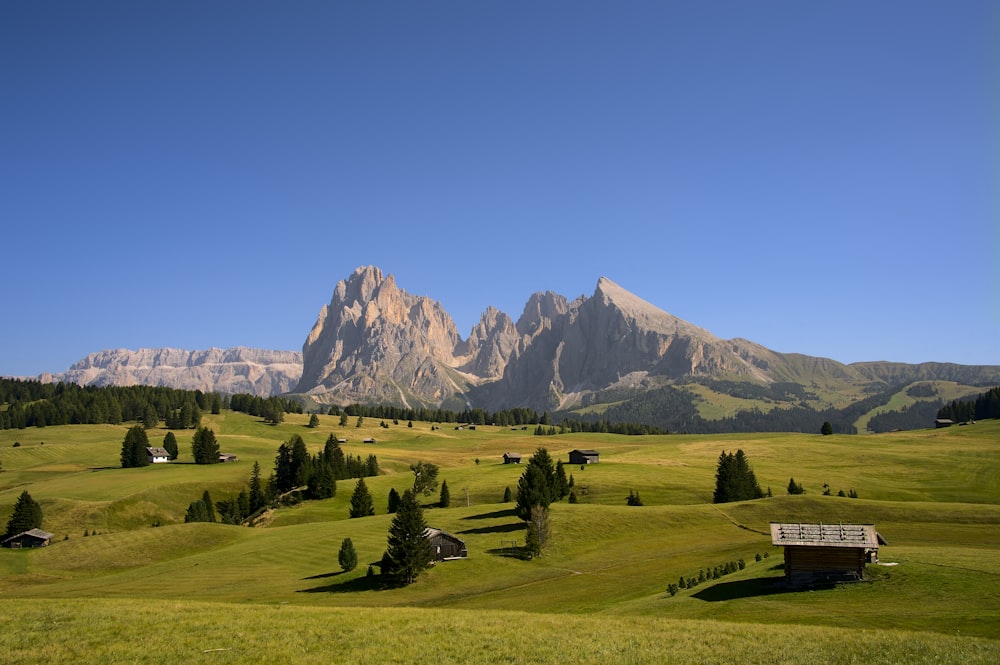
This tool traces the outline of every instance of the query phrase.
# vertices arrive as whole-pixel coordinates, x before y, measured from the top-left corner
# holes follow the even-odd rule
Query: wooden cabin
[[[428,527],[423,534],[430,540],[435,562],[468,557],[468,553],[466,545],[462,540],[451,534],[438,529]]]
[[[224,453],[220,453],[218,459],[220,463],[228,463],[237,462],[239,458],[237,455],[233,454]]]
[[[569,453],[569,463],[574,465],[581,464],[594,464],[599,462],[599,452],[592,450],[574,450]]]
[[[784,547],[784,570],[786,583],[792,586],[806,586],[863,580],[865,564],[877,561],[879,545],[884,543],[873,524],[776,523],[771,523],[772,545]]]
[[[522,455],[520,453],[510,452],[506,452],[503,456],[503,464],[521,464]]]
[[[37,528],[34,528],[27,531],[22,532],[9,537],[2,541],[2,546],[14,549],[29,548],[35,548],[48,546],[54,534],[49,533]]]
[[[164,463],[169,461],[170,457],[168,451],[162,447],[147,447],[146,450],[148,459],[150,463]]]

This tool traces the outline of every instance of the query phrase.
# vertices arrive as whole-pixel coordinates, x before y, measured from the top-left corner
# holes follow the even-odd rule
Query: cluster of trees
[[[185,514],[184,522],[219,522],[224,524],[239,525],[263,509],[273,500],[274,496],[269,496],[264,484],[261,479],[261,473],[259,463],[255,462],[251,474],[248,485],[241,489],[238,495],[232,498],[213,502],[209,490],[205,490],[200,498],[189,504]]]
[[[716,475],[716,482],[713,498],[713,503],[722,503],[763,498],[764,494],[759,485],[743,450],[739,448],[735,454],[723,451],[719,458]]]
[[[880,412],[870,419],[867,426],[868,430],[874,432],[888,432],[898,430],[920,429],[928,427],[937,418],[944,401],[939,399],[931,401],[919,401],[907,406],[903,406],[898,410]]]
[[[515,513],[518,518],[526,522],[525,548],[529,557],[537,556],[541,554],[549,538],[548,508],[551,504],[562,499],[570,493],[570,485],[561,461],[554,464],[546,448],[538,448],[528,462],[519,481],[515,501]]]
[[[718,579],[724,576],[744,569],[746,565],[744,559],[738,559],[740,560],[727,562],[726,564],[708,569],[701,569],[697,576],[687,577],[681,576],[676,584],[670,583],[667,588],[667,592],[672,596],[676,595],[681,589],[688,589],[693,588],[707,581]],[[758,553],[756,561],[760,561],[762,557]],[[768,556],[765,552],[764,557]]]
[[[956,400],[941,408],[937,414],[937,418],[950,419],[957,422],[963,422],[973,420],[991,419],[1000,418],[1000,387],[995,387],[979,395],[973,400]]]
[[[297,487],[305,487],[302,498],[311,499],[322,499],[334,497],[336,493],[336,481],[352,478],[361,478],[378,475],[379,467],[377,457],[370,453],[365,460],[360,456],[345,455],[336,438],[332,434],[327,438],[322,451],[311,457],[300,435],[294,435],[286,442],[279,446],[275,462],[272,482],[277,494],[285,493]]]
[[[32,498],[28,491],[24,490],[19,496],[12,513],[7,523],[4,539],[35,528],[41,528],[43,520],[43,513],[40,504]]]
[[[155,427],[160,421],[171,422],[186,405],[189,413],[210,411],[217,413],[226,406],[225,398],[217,394],[149,386],[105,387],[85,386],[69,383],[42,383],[34,380],[0,379],[0,404],[7,404],[9,408],[0,411],[0,429],[8,429],[76,424],[118,424],[133,421],[144,424],[148,428]],[[190,414],[184,427],[194,427]]]
[[[120,454],[120,459],[122,468],[144,467],[150,464],[146,449],[149,445],[148,437],[145,428],[141,425],[135,425],[128,430],[124,438]]]
[[[480,425],[493,424],[504,426],[538,424],[541,420],[537,412],[526,408],[520,408],[491,412],[480,409],[468,409],[460,411],[438,408],[407,408],[388,405],[370,405],[352,404],[345,407],[331,406],[328,413],[332,415],[358,416],[372,418],[399,420],[415,420],[440,423],[445,422],[454,422]]]
[[[284,413],[304,413],[302,404],[294,400],[278,397],[263,398],[258,396],[247,394],[237,394],[229,397],[229,408],[236,411],[259,417],[271,424],[278,424],[284,421]]]

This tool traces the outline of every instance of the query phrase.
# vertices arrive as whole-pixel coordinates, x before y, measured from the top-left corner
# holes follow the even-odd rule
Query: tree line
[[[942,407],[937,414],[937,418],[948,419],[958,422],[964,422],[972,420],[992,419],[1000,418],[1000,387],[995,387],[979,395],[973,400],[956,400]]]
[[[12,429],[79,424],[119,424],[132,421],[141,423],[150,429],[162,421],[171,429],[196,428],[203,412],[218,413],[227,406],[226,398],[218,394],[149,386],[81,386],[70,383],[44,383],[34,380],[0,379],[0,404],[6,404],[8,409],[0,411],[0,429]]]

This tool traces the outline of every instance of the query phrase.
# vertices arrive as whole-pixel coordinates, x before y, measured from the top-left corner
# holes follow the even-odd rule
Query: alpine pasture
[[[18,496],[26,488],[44,509],[44,529],[56,535],[48,548],[0,552],[0,595],[3,605],[0,651],[10,664],[62,659],[75,662],[403,662],[760,663],[819,661],[833,663],[1000,663],[1000,422],[876,435],[743,434],[722,436],[570,434],[534,436],[534,426],[458,428],[458,424],[364,420],[362,427],[322,414],[318,428],[307,427],[309,415],[289,415],[276,427],[244,414],[226,411],[201,420],[215,432],[222,452],[239,455],[237,464],[191,464],[191,430],[176,432],[181,455],[175,462],[122,470],[119,457],[126,426],[69,426],[0,431],[0,519],[6,521]],[[345,454],[378,457],[380,476],[366,478],[377,515],[347,519],[354,480],[339,480],[335,498],[275,509],[258,528],[183,522],[186,507],[208,489],[215,501],[233,498],[247,483],[254,460],[269,474],[278,446],[298,433],[315,454],[330,435],[346,438]],[[451,491],[451,508],[437,508],[438,493],[423,497],[425,522],[463,538],[469,558],[438,563],[407,587],[383,588],[368,572],[386,547],[388,493],[411,486],[410,463],[434,462]],[[770,522],[874,523],[887,542],[864,582],[803,591],[781,588],[782,551],[770,545]],[[525,529],[502,498],[507,486],[515,493],[523,465],[501,463],[504,452],[520,452],[525,462],[539,446],[564,463],[579,503],[558,502],[551,507],[551,542],[533,561],[511,555],[511,542],[524,544]],[[742,448],[769,498],[717,505],[711,503],[718,455]],[[667,586],[742,559],[744,568],[669,595]],[[358,550],[359,566],[345,574],[337,564],[338,547],[349,536]],[[581,467],[565,464],[572,449],[597,449],[601,463]],[[789,497],[784,490],[792,476],[807,492]],[[150,445],[159,446],[167,430],[151,429]],[[628,492],[638,492],[644,506],[626,506]],[[859,499],[836,496],[854,489]]]

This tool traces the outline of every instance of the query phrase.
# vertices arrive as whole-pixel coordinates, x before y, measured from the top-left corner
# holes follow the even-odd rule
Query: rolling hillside
[[[26,488],[43,505],[46,529],[57,535],[51,547],[33,551],[0,550],[0,599],[21,616],[37,617],[48,627],[50,648],[67,659],[103,662],[137,653],[116,623],[146,603],[176,627],[172,638],[147,638],[164,662],[181,662],[214,647],[227,662],[252,662],[254,652],[314,663],[331,649],[309,643],[338,625],[346,654],[370,649],[376,662],[395,662],[413,647],[400,645],[398,653],[351,635],[400,630],[419,622],[444,659],[485,662],[504,652],[510,662],[553,662],[567,650],[631,662],[725,662],[738,654],[746,662],[782,662],[769,654],[744,658],[746,646],[779,642],[788,662],[812,648],[827,662],[939,662],[993,662],[1000,650],[1000,455],[1000,422],[862,437],[777,434],[630,437],[600,433],[534,437],[531,431],[487,426],[473,430],[415,422],[338,426],[339,418],[321,415],[319,428],[306,428],[307,417],[292,415],[275,428],[243,414],[225,411],[202,421],[216,432],[222,449],[240,455],[238,464],[190,465],[190,431],[179,433],[179,462],[136,469],[116,468],[125,426],[72,426],[0,431],[0,518],[5,521],[18,494]],[[340,481],[335,498],[278,509],[263,529],[183,522],[184,508],[207,488],[216,500],[232,497],[247,480],[254,459],[267,471],[280,443],[299,433],[315,453],[331,433],[348,438],[345,453],[377,455],[382,474],[366,480],[375,500],[376,516],[346,519],[353,481]],[[874,522],[889,544],[880,553],[884,566],[869,566],[869,583],[796,593],[777,593],[771,581],[780,575],[781,553],[766,534],[769,521]],[[384,551],[390,516],[385,514],[388,491],[410,486],[409,465],[419,460],[434,462],[451,489],[453,508],[433,508],[437,495],[426,497],[425,520],[466,540],[470,558],[437,565],[410,587],[383,589],[366,571]],[[529,561],[505,555],[506,542],[524,539],[524,528],[501,498],[505,487],[515,489],[522,467],[500,463],[505,450],[529,455],[541,445],[562,461],[575,447],[600,450],[601,464],[569,468],[581,503],[552,505],[552,542],[542,557]],[[719,452],[744,449],[762,486],[772,488],[774,498],[722,505],[710,504]],[[740,559],[745,569],[670,596],[665,590],[670,582]],[[13,662],[32,662],[39,628],[0,637]],[[349,536],[359,551],[359,568],[343,574],[337,564],[337,548]],[[498,648],[507,624],[539,626],[526,643]],[[236,632],[214,633],[214,614],[236,617]],[[103,640],[79,640],[86,624],[107,629]],[[805,496],[785,496],[789,476],[806,486]],[[677,636],[659,645],[650,642],[648,630]],[[644,506],[625,506],[629,491],[640,493]],[[859,499],[837,497],[838,489],[856,489]],[[558,629],[574,625],[593,642]],[[276,620],[284,627],[280,634],[262,635]],[[166,430],[151,430],[150,443],[161,441]],[[867,636],[863,647],[850,636],[859,630]],[[375,446],[359,443],[365,436],[379,439]],[[825,482],[834,496],[822,496]]]

